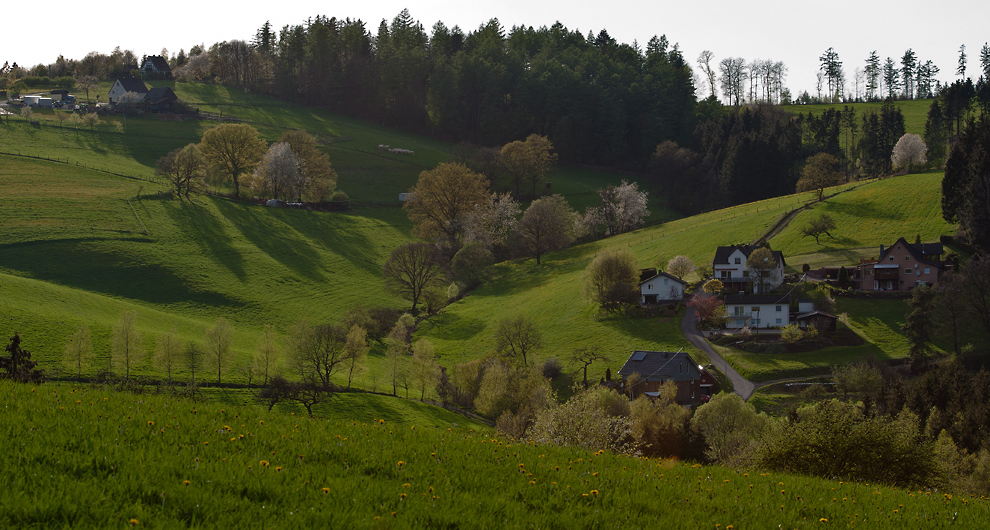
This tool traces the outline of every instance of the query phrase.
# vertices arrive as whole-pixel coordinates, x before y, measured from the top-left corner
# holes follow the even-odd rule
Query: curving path
[[[681,330],[685,337],[693,345],[707,354],[714,365],[724,373],[733,384],[734,392],[745,401],[749,399],[755,390],[756,385],[743,377],[716,352],[697,327],[697,317],[694,308],[688,307],[681,322]]]

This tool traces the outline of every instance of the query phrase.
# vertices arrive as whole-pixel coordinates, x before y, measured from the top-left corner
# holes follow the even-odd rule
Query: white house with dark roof
[[[749,245],[737,245],[735,246],[721,246],[717,247],[713,265],[714,277],[722,282],[726,292],[750,292],[759,293],[763,288],[759,285],[746,262],[752,252],[761,247]],[[771,251],[776,263],[776,268],[770,271],[765,290],[772,291],[783,283],[785,262],[783,255],[780,251]]]
[[[640,305],[651,305],[679,301],[683,299],[685,287],[687,286],[687,282],[661,271],[661,272],[640,282],[639,287],[641,295]]]
[[[740,328],[744,327],[757,328],[781,328],[790,324],[790,294],[780,295],[764,294],[762,295],[727,295],[724,302],[727,315],[726,327],[731,328]]]
[[[131,92],[138,94],[143,98],[149,91],[143,81],[137,78],[118,78],[110,90],[108,96],[108,102],[111,104],[116,104],[124,94]]]
[[[146,57],[140,68],[141,70],[142,76],[152,79],[168,79],[171,75],[171,69],[166,59],[160,55],[152,55]]]

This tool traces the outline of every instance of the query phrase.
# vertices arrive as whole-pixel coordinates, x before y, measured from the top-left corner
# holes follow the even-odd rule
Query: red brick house
[[[936,285],[941,272],[946,269],[940,257],[944,251],[942,243],[909,243],[902,237],[886,249],[881,245],[878,259],[862,259],[858,269],[862,290],[877,291],[909,291],[918,285]]]
[[[687,353],[677,352],[634,351],[618,373],[621,377],[624,390],[633,374],[637,374],[630,396],[634,398],[641,395],[658,396],[661,385],[668,384],[676,384],[677,391],[675,402],[684,405],[694,405],[707,402],[713,393],[715,378],[693,360]]]

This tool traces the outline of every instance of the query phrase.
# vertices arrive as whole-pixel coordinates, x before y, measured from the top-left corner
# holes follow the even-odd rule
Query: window
[[[648,289],[651,290],[653,289],[652,284],[648,284]]]
[[[665,286],[668,285],[669,285],[669,279],[666,279],[666,277],[663,281]]]
[[[778,312],[782,311],[782,307],[781,305],[777,305],[776,307],[775,305],[775,310]]]
[[[753,319],[752,323],[754,327],[759,327],[760,323],[760,319],[756,318],[757,319]]]
[[[930,274],[930,268],[926,267],[924,270],[925,275]]]
[[[912,273],[912,269],[910,268],[905,268],[905,274],[910,274]]]
[[[890,256],[889,260],[892,261],[894,261],[895,257],[894,259],[894,256]]]
[[[733,311],[734,316],[741,316],[743,313],[742,309],[744,309],[740,306],[734,306],[734,313]]]
[[[781,325],[782,323],[782,318],[776,318],[776,325]]]
[[[761,309],[757,306],[753,306],[751,309],[751,312],[759,312],[760,310]]]
[[[727,271],[723,270],[719,272],[721,272],[721,277],[726,278],[727,276]]]
[[[737,258],[739,257],[735,258],[734,259],[734,264],[741,264],[741,258]]]

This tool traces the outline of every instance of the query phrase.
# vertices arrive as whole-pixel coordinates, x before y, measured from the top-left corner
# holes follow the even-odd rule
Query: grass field
[[[900,109],[904,117],[906,133],[923,135],[928,112],[933,99],[920,100],[903,100],[895,101],[894,105]],[[879,113],[884,102],[867,102],[863,103],[835,104],[791,105],[782,107],[788,112],[806,114],[810,113],[817,116],[825,110],[832,108],[841,111],[847,106],[855,109],[860,125],[863,115],[867,113]],[[844,135],[842,141],[844,146],[846,139]]]
[[[100,528],[134,526],[154,528],[308,527],[375,528],[627,528],[651,524],[667,529],[805,527],[828,524],[872,528],[901,527],[985,527],[990,519],[990,504],[984,499],[882,486],[625,456],[517,442],[473,427],[429,419],[422,423],[397,422],[376,413],[314,419],[214,403],[193,402],[172,396],[134,395],[68,385],[26,386],[0,382],[0,404],[5,412],[0,433],[13,447],[0,455],[7,479],[0,503],[0,525],[13,528],[40,527]]]
[[[845,186],[850,189],[798,213],[782,232],[770,240],[772,247],[783,252],[790,268],[798,272],[804,262],[815,268],[825,265],[854,265],[859,263],[859,257],[878,256],[880,245],[891,246],[900,236],[913,243],[917,235],[925,242],[938,241],[940,235],[953,233],[956,227],[946,222],[941,215],[941,190],[942,172],[927,172],[865,182],[855,187]],[[801,232],[812,219],[823,214],[831,215],[837,226],[831,233],[833,237],[822,235],[817,244],[812,237],[804,236]]]

